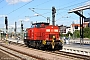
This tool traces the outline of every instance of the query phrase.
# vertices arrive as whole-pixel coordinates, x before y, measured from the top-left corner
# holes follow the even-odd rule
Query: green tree
[[[87,27],[83,29],[84,37],[85,38],[90,38],[90,27]]]
[[[69,31],[66,35],[68,37],[70,33],[70,36],[74,35],[70,32]]]
[[[90,38],[90,27],[85,27],[87,28],[83,28],[83,37],[86,38]],[[73,35],[75,39],[76,38],[80,38],[80,31],[78,30],[76,30]]]
[[[80,32],[81,31],[77,30],[73,33],[74,38],[80,38]]]
[[[73,34],[70,32],[66,33],[68,34],[62,34],[61,32],[60,37],[69,37],[69,33],[70,34],[71,38]]]

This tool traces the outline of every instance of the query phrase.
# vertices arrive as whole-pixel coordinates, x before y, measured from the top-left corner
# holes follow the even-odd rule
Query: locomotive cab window
[[[75,29],[78,29],[78,26],[75,26]]]
[[[32,28],[33,27],[35,27],[33,25],[36,25],[37,29],[38,28],[44,27],[49,25],[49,23],[41,22],[40,23],[36,23],[32,24]]]
[[[41,27],[40,26],[40,24],[37,24],[37,28]]]
[[[37,25],[32,25],[31,28],[33,28],[37,27]]]
[[[54,34],[53,34],[49,34],[49,38],[52,39],[54,35],[55,36]]]

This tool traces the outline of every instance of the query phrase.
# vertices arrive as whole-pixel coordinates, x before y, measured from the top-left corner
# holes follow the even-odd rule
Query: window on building
[[[78,29],[78,26],[75,26],[75,29]]]
[[[90,27],[90,23],[89,22],[88,27]]]

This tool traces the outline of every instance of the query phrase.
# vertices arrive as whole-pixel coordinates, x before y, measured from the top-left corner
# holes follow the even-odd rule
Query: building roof
[[[72,24],[72,27],[76,26],[80,27],[80,24]]]
[[[90,22],[84,22],[83,25],[84,27],[89,25],[87,24]],[[72,24],[72,27],[76,26],[80,27],[80,24]]]

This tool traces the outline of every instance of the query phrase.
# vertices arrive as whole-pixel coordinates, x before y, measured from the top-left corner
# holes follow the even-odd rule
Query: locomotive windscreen
[[[50,23],[41,22],[39,23],[34,23],[31,25],[36,25],[37,28],[41,27],[42,24],[44,24],[44,26],[48,26],[49,24]]]
[[[54,34],[53,34],[49,34],[49,38],[52,39],[54,35],[55,36]]]

